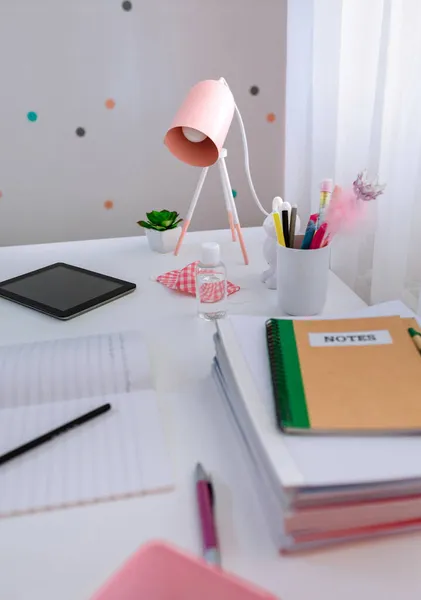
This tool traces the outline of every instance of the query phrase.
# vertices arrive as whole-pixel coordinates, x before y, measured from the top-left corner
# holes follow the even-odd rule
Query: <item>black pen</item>
[[[111,409],[111,404],[107,403],[56,428],[0,456],[0,465],[20,456],[25,453],[51,440],[57,436],[87,422],[107,412]]]
[[[289,213],[288,209],[283,209],[282,212],[282,223],[285,242],[285,246],[289,248],[290,246],[289,222]]]

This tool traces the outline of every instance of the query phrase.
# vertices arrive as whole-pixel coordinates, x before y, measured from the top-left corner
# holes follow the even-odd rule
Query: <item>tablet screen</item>
[[[121,284],[89,274],[73,270],[63,266],[58,267],[36,274],[30,275],[23,279],[2,286],[2,289],[24,297],[30,300],[53,307],[61,311],[66,311],[75,306],[89,301],[119,288]]]
[[[57,263],[41,269],[0,283],[0,295],[4,297],[60,318],[66,318],[132,291],[137,286],[128,282],[62,263]]]

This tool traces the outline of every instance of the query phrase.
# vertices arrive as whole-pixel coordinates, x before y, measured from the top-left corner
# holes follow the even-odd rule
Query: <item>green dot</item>
[[[27,117],[29,121],[34,122],[37,120],[38,116],[36,112],[31,111],[27,113]]]
[[[232,193],[234,200],[237,196],[237,191],[234,189],[232,189]]]

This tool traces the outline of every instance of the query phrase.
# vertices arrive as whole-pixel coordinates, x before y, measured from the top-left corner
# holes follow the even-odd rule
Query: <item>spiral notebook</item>
[[[417,327],[415,320],[402,319],[396,316],[349,319],[319,320],[283,320],[271,319],[266,323],[267,337],[276,413],[278,425],[283,431],[294,433],[413,433],[421,431],[421,358],[407,331],[409,326]]]
[[[148,353],[140,335],[136,331],[39,342],[0,347],[0,455],[109,401],[112,408],[108,413],[68,432],[0,467],[0,517],[115,499],[172,489],[173,480],[156,393],[151,388]]]

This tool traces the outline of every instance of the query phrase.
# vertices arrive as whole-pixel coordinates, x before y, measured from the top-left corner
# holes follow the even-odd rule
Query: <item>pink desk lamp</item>
[[[249,262],[230,182],[225,159],[228,153],[223,146],[235,112],[239,120],[244,148],[246,173],[252,194],[259,208],[266,217],[267,213],[258,200],[250,175],[247,139],[242,119],[231,91],[223,78],[219,80],[208,80],[200,82],[193,87],[182,105],[165,137],[164,141],[171,153],[182,161],[190,165],[203,167],[196,189],[183,225],[182,231],[175,250],[175,255],[177,255],[189,226],[201,192],[209,167],[218,162],[226,208],[233,241],[238,237],[245,263]]]

